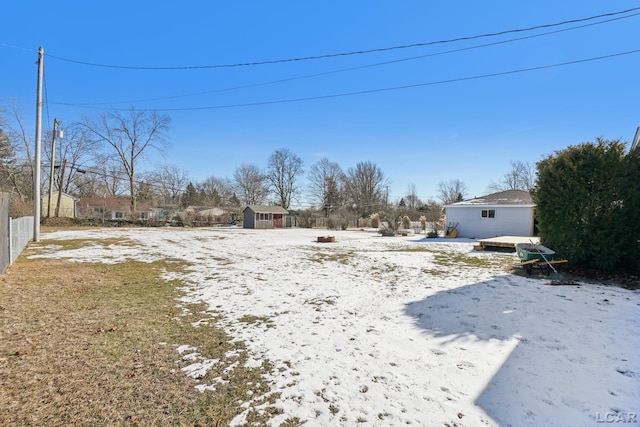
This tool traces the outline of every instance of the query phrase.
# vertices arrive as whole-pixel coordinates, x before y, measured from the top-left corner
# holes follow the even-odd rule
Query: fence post
[[[12,217],[8,215],[8,225],[7,223],[8,229],[8,237],[7,241],[8,245],[8,265],[11,265],[13,257],[12,256],[12,245]]]

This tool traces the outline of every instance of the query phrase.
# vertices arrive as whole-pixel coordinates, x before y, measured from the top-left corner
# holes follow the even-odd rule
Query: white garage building
[[[515,190],[509,190],[451,204],[445,206],[446,223],[449,227],[454,226],[457,230],[457,237],[480,239],[502,236],[533,236],[538,232],[535,228],[535,206],[529,191]]]

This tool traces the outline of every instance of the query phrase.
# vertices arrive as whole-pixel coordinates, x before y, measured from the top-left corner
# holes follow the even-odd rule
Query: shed
[[[72,196],[65,193],[52,192],[52,196],[50,201],[48,193],[41,197],[41,216],[44,218],[49,217],[55,217],[74,218],[76,215],[76,199]]]
[[[508,190],[476,198],[462,201],[445,206],[446,224],[450,226],[455,226],[457,230],[457,237],[480,239],[501,236],[534,236],[537,232],[535,225],[535,205],[529,192],[521,190]]]
[[[283,228],[285,224],[284,217],[288,214],[287,210],[280,206],[248,205],[243,210],[243,228],[256,229],[264,229]]]

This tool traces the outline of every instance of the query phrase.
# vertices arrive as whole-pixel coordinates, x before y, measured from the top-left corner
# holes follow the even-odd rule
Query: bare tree
[[[443,213],[443,206],[435,200],[429,199],[422,204],[419,209],[420,213],[425,216],[426,221],[434,223],[434,222],[438,222],[441,218]]]
[[[99,176],[103,190],[103,197],[110,196],[116,196],[124,194],[126,190],[126,185],[125,181],[126,173],[123,169],[123,165],[115,158],[111,157],[100,156],[99,166],[96,168],[96,172]]]
[[[243,163],[236,168],[233,175],[234,185],[239,198],[242,203],[247,205],[258,204],[263,204],[267,197],[269,191],[265,177],[256,165]]]
[[[233,186],[230,180],[226,178],[210,177],[205,180],[205,181],[198,185],[198,186],[202,191],[206,204],[218,207],[223,207],[228,206],[233,195]]]
[[[529,191],[533,188],[535,181],[535,168],[529,163],[525,163],[521,161],[510,161],[511,168],[503,177],[503,181],[496,183],[492,183],[487,187],[491,191],[521,190]]]
[[[275,195],[280,205],[287,210],[290,206],[293,198],[298,192],[296,185],[296,180],[303,172],[303,162],[298,156],[285,148],[277,150],[270,156],[265,176],[269,183],[270,189]]]
[[[22,119],[19,107],[17,103],[11,103],[6,109],[2,108],[0,115],[3,119],[0,123],[5,139],[5,143],[8,143],[7,153],[11,152],[13,156],[12,158],[3,163],[3,173],[6,185],[11,186],[11,190],[16,192],[22,200],[32,197],[33,193],[34,162],[31,154],[32,137],[26,131]]]
[[[77,124],[73,124],[64,128],[64,137],[55,137],[55,147],[51,144],[44,144],[44,151],[47,166],[51,167],[51,160],[53,154],[56,165],[57,177],[54,176],[54,185],[58,191],[76,195],[79,191],[79,186],[86,182],[85,175],[88,171],[93,172],[95,168],[94,162],[96,158],[98,148],[92,140],[85,127]],[[50,130],[49,134],[53,135],[53,130]],[[56,150],[52,154],[52,148]],[[48,179],[50,179],[51,174],[49,174]],[[64,176],[64,180],[60,179]]]
[[[420,199],[417,194],[416,185],[412,183],[410,183],[407,188],[407,192],[404,198],[407,208],[414,209],[418,208],[422,203]]]
[[[349,168],[345,176],[345,188],[349,199],[361,217],[366,217],[384,205],[385,194],[383,190],[387,184],[384,174],[378,166],[368,160],[357,164],[355,168]]]
[[[104,143],[113,151],[123,168],[128,179],[131,204],[130,208],[132,216],[136,210],[136,181],[135,183],[137,161],[151,148],[161,151],[169,144],[164,134],[169,129],[170,117],[155,112],[141,111],[131,108],[126,115],[117,111],[100,114],[96,120],[85,119],[83,124],[97,143]]]
[[[438,192],[441,202],[445,205],[453,203],[464,200],[466,196],[468,191],[466,186],[461,180],[455,179],[456,180],[442,181],[438,183]]]
[[[161,197],[164,204],[169,205],[178,205],[180,201],[180,195],[184,192],[186,187],[189,182],[188,173],[174,165],[169,165],[165,164],[160,166],[157,170],[151,171],[148,175],[148,181],[153,184],[156,190]]]
[[[311,166],[308,174],[309,186],[309,193],[314,203],[317,203],[327,214],[331,209],[336,209],[342,205],[341,200],[342,199],[340,186],[344,181],[344,173],[338,164],[330,161],[325,157]]]
[[[80,197],[106,197],[107,193],[104,183],[95,166],[91,171],[92,172],[76,177],[74,180],[76,187],[75,192],[75,196]]]

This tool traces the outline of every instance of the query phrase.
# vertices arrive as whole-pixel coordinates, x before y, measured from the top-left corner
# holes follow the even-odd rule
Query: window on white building
[[[495,218],[495,210],[491,209],[483,209],[481,214],[482,218]]]

